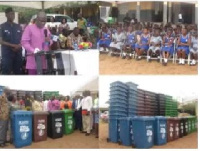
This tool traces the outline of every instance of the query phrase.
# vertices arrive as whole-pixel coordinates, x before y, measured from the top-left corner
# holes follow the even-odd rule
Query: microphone
[[[42,48],[44,50],[48,50],[49,48],[49,44],[51,44],[47,41],[44,41]],[[45,38],[49,37],[47,35],[47,29],[44,29],[44,34]]]
[[[46,39],[47,36],[47,29],[44,29],[44,33]]]

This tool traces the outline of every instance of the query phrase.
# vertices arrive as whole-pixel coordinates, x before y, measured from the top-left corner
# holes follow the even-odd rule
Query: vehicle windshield
[[[55,22],[61,22],[64,17],[67,21],[68,22],[72,22],[72,19],[70,17],[66,16],[55,16]]]

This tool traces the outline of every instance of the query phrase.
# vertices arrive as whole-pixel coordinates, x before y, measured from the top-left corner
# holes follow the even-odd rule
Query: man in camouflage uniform
[[[0,96],[0,147],[5,147],[6,143],[6,139],[7,135],[8,126],[10,111],[9,102],[7,100],[7,89],[5,89],[3,94],[4,95]]]

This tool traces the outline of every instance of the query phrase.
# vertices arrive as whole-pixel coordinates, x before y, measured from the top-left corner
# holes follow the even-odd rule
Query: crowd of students
[[[12,111],[22,110],[33,111],[53,111],[57,110],[70,109],[74,111],[73,114],[75,125],[74,129],[79,130],[87,136],[89,136],[93,131],[94,133],[96,138],[98,138],[98,130],[99,116],[98,97],[98,93],[95,99],[93,101],[92,99],[90,91],[83,91],[82,96],[78,95],[74,96],[71,101],[70,96],[63,97],[59,96],[59,97],[52,96],[51,98],[47,98],[44,100],[41,98],[35,99],[34,96],[28,94],[24,97],[22,97],[18,99],[13,95],[11,93],[9,89],[5,88],[3,93],[0,97],[0,147],[2,147],[6,146],[6,143],[12,143],[13,135],[12,137],[11,128],[11,122],[10,115]]]
[[[113,55],[121,55],[123,59],[124,57],[129,59],[135,54],[137,60],[141,60],[144,55],[147,55],[147,61],[151,61],[152,57],[157,57],[159,62],[161,57],[163,60],[163,65],[167,65],[168,59],[169,61],[170,56],[173,56],[173,53],[177,53],[179,64],[185,64],[186,57],[190,54],[191,56],[191,60],[190,65],[196,65],[198,58],[197,59],[198,53],[198,29],[196,24],[185,25],[181,24],[173,25],[170,22],[165,25],[161,24],[160,25],[148,22],[146,23],[135,22],[131,23],[118,24],[118,23],[110,25],[103,23],[99,32],[100,34],[98,43],[100,52],[109,52]]]

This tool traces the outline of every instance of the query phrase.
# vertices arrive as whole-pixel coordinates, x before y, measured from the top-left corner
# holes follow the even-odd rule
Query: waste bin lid
[[[163,116],[154,116],[156,120],[157,119],[162,120],[166,120],[167,118]]]
[[[154,121],[156,119],[154,117],[146,116],[138,116],[134,117],[131,119],[137,121],[135,120],[139,121],[137,120],[142,121]]]
[[[19,110],[17,111],[13,111],[12,114],[17,115],[32,115],[32,111],[27,111]]]
[[[121,121],[126,120],[126,121],[129,120],[129,121],[133,119],[131,118],[137,117],[135,116],[131,117],[120,117],[119,120],[123,120]]]
[[[112,117],[110,117],[109,120],[119,120],[119,118],[115,117],[110,118]]]
[[[56,111],[49,111],[50,114],[54,114],[63,113],[63,111],[58,110]]]
[[[167,120],[175,120],[175,118],[173,117],[167,117]]]
[[[33,114],[36,115],[37,114],[38,115],[42,115],[47,114],[45,115],[50,114],[46,111],[34,111]]]
[[[74,111],[70,109],[61,110],[65,113],[73,113]]]

